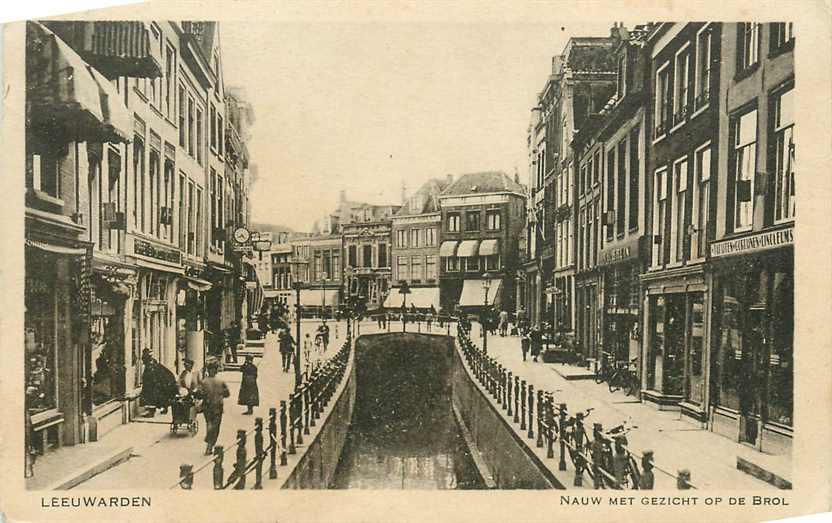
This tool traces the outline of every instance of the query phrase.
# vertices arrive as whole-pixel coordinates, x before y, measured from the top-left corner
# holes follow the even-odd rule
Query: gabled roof
[[[432,178],[423,184],[411,197],[422,197],[422,205],[420,209],[411,209],[409,202],[405,202],[394,216],[396,217],[417,215],[437,212],[441,209],[439,207],[438,196],[451,184],[447,178]]]
[[[462,175],[441,193],[440,197],[468,195],[479,193],[514,192],[520,194],[524,194],[524,190],[522,186],[504,173],[500,171],[488,171],[482,172],[470,173]]]

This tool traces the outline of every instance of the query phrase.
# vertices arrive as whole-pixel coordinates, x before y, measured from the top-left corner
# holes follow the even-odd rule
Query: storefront
[[[601,287],[599,283],[599,275],[595,270],[579,273],[576,277],[576,300],[577,342],[581,353],[587,358],[600,360],[601,343],[600,322],[601,314],[599,308],[599,294]]]
[[[793,400],[794,268],[793,227],[711,244],[711,255],[714,260],[713,345],[713,361],[714,369],[712,426],[713,430],[768,453],[779,454],[790,452],[793,430]]]
[[[605,246],[599,253],[600,282],[603,290],[602,310],[603,316],[603,329],[602,338],[603,350],[608,353],[617,361],[630,361],[640,356],[640,295],[641,289],[639,280],[642,269],[643,240],[641,236],[630,239]]]
[[[646,289],[642,365],[642,398],[663,408],[680,408],[683,414],[701,423],[706,419],[706,393],[707,373],[709,285],[702,265],[691,265],[686,267],[642,275],[642,281]]]

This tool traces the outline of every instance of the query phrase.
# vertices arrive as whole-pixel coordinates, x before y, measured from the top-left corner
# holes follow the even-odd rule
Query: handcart
[[[193,394],[180,394],[174,400],[171,406],[172,418],[170,429],[171,434],[176,434],[179,429],[188,430],[192,437],[198,432],[198,425],[196,404]]]

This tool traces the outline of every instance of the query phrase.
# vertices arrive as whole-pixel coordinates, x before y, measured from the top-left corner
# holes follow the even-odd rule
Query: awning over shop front
[[[120,99],[112,83],[86,62],[69,46],[44,26],[30,21],[27,25],[27,87],[28,115],[34,127],[60,133],[69,140],[99,142],[127,142],[132,135],[132,119],[131,114]]]
[[[212,288],[212,284],[207,281],[202,279],[189,276],[185,276],[186,281],[189,288],[196,291],[202,292],[206,292]]]
[[[405,298],[405,303],[407,308],[414,307],[421,309],[428,309],[432,306],[438,311],[440,307],[439,296],[439,287],[411,287],[409,292]],[[399,293],[399,288],[393,287],[385,300],[383,307],[390,309],[401,309],[403,295]]]
[[[463,286],[459,302],[459,306],[482,306],[485,302],[485,291],[483,287],[483,280],[478,279],[474,280],[465,280]],[[488,304],[493,305],[500,292],[501,280],[492,280],[488,293]]]
[[[87,251],[85,248],[76,248],[60,246],[29,239],[25,239],[25,245],[30,247],[35,248],[55,254],[60,254],[74,256],[78,256],[85,255]]]
[[[469,257],[478,256],[479,240],[465,240],[461,242],[457,251],[457,257]]]
[[[159,45],[153,45],[149,21],[50,21],[45,24],[76,50],[85,60],[111,78],[123,76],[138,78],[156,78],[162,76],[162,59]]]
[[[487,239],[480,242],[479,253],[480,256],[488,256],[495,255],[499,253],[499,239]]]
[[[336,307],[337,305],[338,289],[302,289],[300,295],[300,302],[302,306],[309,307],[321,307],[325,305],[327,307]]]
[[[440,247],[440,254],[439,252],[440,257],[451,257],[455,256],[456,249],[459,242],[450,240],[448,241],[443,241]]]

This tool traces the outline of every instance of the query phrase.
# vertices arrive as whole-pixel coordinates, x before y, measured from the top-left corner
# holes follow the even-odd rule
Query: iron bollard
[[[237,448],[235,468],[236,481],[235,490],[241,490],[245,489],[246,479],[246,463],[247,459],[246,440],[246,430],[237,430]]]
[[[527,389],[525,380],[521,380],[521,403],[520,430],[526,430],[526,411],[527,413],[526,404],[526,391]]]
[[[554,436],[554,423],[555,423],[553,399],[551,395],[546,399],[547,413],[546,417],[547,419],[547,458],[554,458],[553,442]]]
[[[529,406],[528,417],[528,432],[527,436],[530,440],[534,438],[534,400],[535,398],[534,393],[534,389],[533,385],[529,384],[528,387],[528,402]]]
[[[292,426],[297,425],[295,431],[297,438],[296,442],[298,446],[303,444],[302,428],[303,424],[303,414],[302,393],[298,392],[299,393],[293,393],[294,413],[292,416]]]
[[[593,485],[595,489],[600,489],[604,487],[603,483],[602,472],[603,447],[604,445],[602,437],[603,427],[601,423],[593,423],[593,440],[590,444],[590,454],[592,461],[591,465],[593,474]]]
[[[613,473],[615,478],[616,488],[622,488],[626,480],[626,476],[629,465],[629,456],[624,446],[626,439],[624,436],[619,435],[614,437],[614,445],[615,453],[613,459]]]
[[[582,486],[583,458],[583,436],[584,432],[583,427],[583,420],[584,414],[580,412],[576,414],[576,416],[573,431],[573,444],[575,448],[575,474],[573,486]]]
[[[309,386],[308,384],[304,387],[303,392],[304,416],[303,415],[304,424],[303,433],[308,436],[310,433],[309,427],[310,423],[310,395]]]
[[[520,412],[519,405],[520,392],[519,385],[519,377],[515,375],[514,380],[514,415],[513,422],[518,424]]]
[[[558,467],[559,471],[566,471],[566,466],[565,455],[566,419],[567,405],[564,403],[559,403],[559,463]]]
[[[263,461],[265,457],[263,443],[263,421],[262,417],[257,417],[255,420],[255,434],[254,438],[256,462],[255,463],[255,483],[252,488],[256,490],[262,489],[262,473]]]
[[[272,407],[269,410],[269,428],[270,456],[269,479],[277,479],[277,473],[276,460],[278,443],[277,436],[277,420],[276,422],[277,412],[276,408]]]
[[[513,403],[512,396],[512,386],[513,380],[511,371],[508,371],[507,376],[506,386],[507,392],[507,415],[512,417],[513,413],[512,404]]]
[[[287,466],[286,446],[287,432],[287,424],[286,401],[281,399],[280,404],[280,432],[281,430],[280,439],[280,466]]]
[[[214,447],[213,483],[215,489],[223,489],[224,485],[224,471],[223,467],[224,449],[222,445],[218,445]]]
[[[640,478],[639,487],[640,490],[652,490],[654,486],[653,459],[653,450],[644,450],[642,457],[642,473]]]
[[[538,389],[537,394],[537,407],[538,405],[537,414],[537,435],[536,448],[543,448],[543,439],[544,435],[543,424],[543,418],[545,410],[543,400],[543,391]]]
[[[188,490],[192,489],[193,481],[193,466],[189,464],[181,464],[180,467],[180,482],[179,484],[182,490]]]
[[[682,490],[687,490],[692,488],[690,484],[691,474],[690,469],[680,469],[677,473],[677,489]]]
[[[288,454],[292,455],[296,453],[295,444],[294,416],[294,393],[290,393],[290,396],[288,412],[288,419],[289,439]]]

